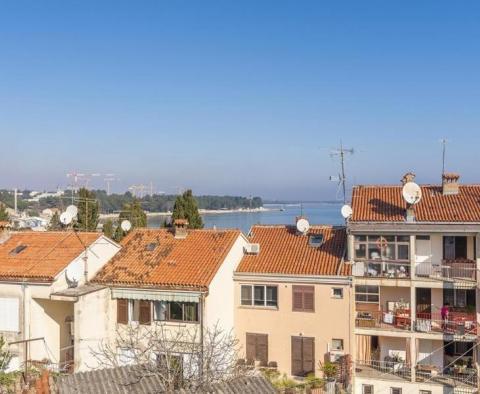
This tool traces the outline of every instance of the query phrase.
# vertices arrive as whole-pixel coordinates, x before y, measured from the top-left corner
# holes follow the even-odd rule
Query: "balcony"
[[[411,326],[411,314],[409,309],[402,310],[398,309],[394,312],[374,311],[356,311],[355,327],[361,328],[388,329],[410,330]]]
[[[418,277],[423,277],[441,280],[452,281],[467,281],[476,282],[477,278],[477,271],[476,262],[472,260],[462,259],[458,259],[454,260],[444,260],[439,264],[427,262],[418,263],[416,267],[415,272]]]
[[[403,279],[410,278],[410,262],[386,261],[371,261],[358,261],[354,264],[353,269],[353,275],[359,277],[389,278]]]
[[[468,391],[476,388],[478,384],[477,381],[477,372],[475,368],[468,368],[448,367],[443,371],[439,371],[437,368],[420,364],[416,366],[416,382],[421,383],[441,384],[443,385],[468,390],[465,392],[477,392],[475,391]]]
[[[411,381],[411,372],[410,365],[402,361],[395,361],[393,358],[388,361],[381,361],[373,360],[361,361],[359,360],[355,362],[355,372],[357,376],[367,378],[406,381]]]
[[[440,313],[434,313],[417,313],[415,324],[416,331],[421,332],[436,332],[445,334],[462,336],[471,335],[475,336],[477,333],[477,328],[476,317],[474,313],[450,312],[449,316],[447,320],[443,320]]]

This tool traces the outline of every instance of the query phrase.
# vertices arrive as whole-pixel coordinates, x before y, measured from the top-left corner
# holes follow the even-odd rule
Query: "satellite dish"
[[[60,216],[60,220],[61,224],[65,225],[69,225],[71,223],[73,218],[72,217],[68,212],[63,212]]]
[[[131,228],[132,226],[130,221],[128,220],[123,220],[121,223],[121,228],[124,232],[128,232]]]
[[[72,266],[68,266],[65,271],[65,276],[67,284],[69,288],[77,287],[79,280],[81,276],[81,271],[80,273],[78,267]]]
[[[343,205],[341,209],[341,213],[342,215],[345,219],[349,218],[352,214],[353,212],[352,208],[348,205]]]
[[[407,182],[403,187],[402,191],[402,195],[406,202],[411,205],[415,205],[416,204],[421,200],[422,194],[420,186],[413,182]]]
[[[298,231],[305,234],[309,230],[310,226],[309,222],[306,219],[302,218],[297,221],[296,226]]]
[[[71,205],[66,208],[66,212],[72,217],[72,219],[76,217],[78,213],[78,209],[77,206],[73,205]]]

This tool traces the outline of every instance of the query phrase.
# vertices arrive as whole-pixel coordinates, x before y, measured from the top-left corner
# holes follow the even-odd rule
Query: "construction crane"
[[[111,183],[112,182],[120,180],[114,176],[116,175],[112,173],[107,173],[109,174],[105,174],[105,176],[104,180],[106,183],[107,191],[107,195],[110,195],[110,191]]]

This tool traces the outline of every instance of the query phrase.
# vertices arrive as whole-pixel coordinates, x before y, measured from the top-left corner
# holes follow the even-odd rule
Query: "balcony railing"
[[[361,328],[371,328],[392,329],[409,330],[411,327],[411,317],[410,310],[407,309],[403,310],[398,310],[395,312],[371,311],[357,311],[355,323],[356,327]]]
[[[353,275],[360,277],[368,277],[391,278],[410,278],[410,262],[384,261],[373,261],[357,261],[353,268]]]
[[[355,370],[357,375],[360,376],[372,378],[381,378],[388,379],[397,377],[397,378],[406,380],[410,380],[411,372],[410,365],[403,361],[381,361],[373,360],[361,361],[359,360],[355,362]]]
[[[441,313],[433,313],[417,313],[415,324],[416,331],[423,332],[438,332],[446,334],[463,336],[466,335],[476,335],[477,331],[476,315],[458,312],[450,312],[447,319],[442,319]]]
[[[477,269],[475,261],[463,259],[461,260],[444,260],[439,264],[428,262],[417,263],[415,271],[417,276],[437,279],[442,280],[463,280],[476,282],[477,276]]]
[[[427,366],[417,365],[416,372],[416,381],[423,383],[429,382],[433,383],[437,383],[454,387],[477,387],[477,372],[475,368],[460,368],[450,367],[442,371],[435,367],[425,368]]]

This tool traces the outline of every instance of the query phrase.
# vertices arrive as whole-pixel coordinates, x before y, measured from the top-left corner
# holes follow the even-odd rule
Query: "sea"
[[[256,224],[287,224],[294,225],[296,217],[301,215],[305,216],[311,225],[323,224],[332,225],[340,225],[344,223],[344,219],[341,215],[340,210],[343,204],[332,202],[298,202],[300,203],[278,204],[263,204],[267,211],[253,212],[247,212],[243,211],[219,213],[208,213],[202,215],[205,228],[236,228],[247,234],[252,226]],[[152,216],[148,218],[148,227],[160,227],[163,223],[165,218],[161,216]]]

